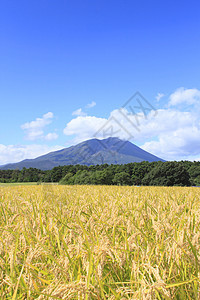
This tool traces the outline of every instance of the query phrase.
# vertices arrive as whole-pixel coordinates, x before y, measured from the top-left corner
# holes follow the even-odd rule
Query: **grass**
[[[3,186],[22,186],[26,185],[24,186],[37,185],[58,185],[58,182],[47,183],[41,182],[43,183],[37,182],[22,182],[6,183],[1,183],[0,181],[0,187]]]
[[[37,182],[22,182],[8,183],[1,183],[0,181],[0,187],[3,186],[19,186],[24,185],[22,186],[27,185],[25,186],[29,185],[27,186],[32,185],[37,185]]]
[[[0,186],[0,293],[1,299],[111,299],[200,299],[199,282],[200,278],[199,267],[200,233],[200,188],[128,187],[104,186],[69,186],[49,185],[25,186]]]

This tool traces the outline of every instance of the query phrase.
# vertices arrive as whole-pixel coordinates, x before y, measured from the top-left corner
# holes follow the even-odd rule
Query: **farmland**
[[[152,187],[96,186],[26,185],[22,186],[0,186],[0,293],[1,299],[135,299],[200,299],[199,288],[200,208],[199,202],[200,196],[200,189],[189,187]]]

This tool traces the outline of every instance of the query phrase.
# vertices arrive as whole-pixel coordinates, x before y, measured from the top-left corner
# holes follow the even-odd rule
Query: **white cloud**
[[[39,145],[35,144],[27,145],[6,145],[0,144],[0,165],[5,165],[3,164],[18,162],[25,159],[30,159],[38,157],[38,156],[46,154],[50,152],[62,149],[64,147],[58,146],[49,147],[48,145]]]
[[[112,135],[120,138],[125,139],[129,136],[132,135],[136,141],[141,141],[158,136],[161,133],[167,133],[175,130],[180,127],[190,126],[192,123],[192,114],[188,112],[180,112],[175,110],[165,109],[161,109],[157,111],[157,115],[155,117],[155,112],[153,111],[148,114],[146,119],[143,114],[136,114],[138,115],[129,114],[127,110],[123,109],[121,114],[120,110],[116,110],[112,111],[108,119],[103,118],[99,118],[92,116],[78,117],[70,121],[66,126],[64,130],[64,134],[69,135],[76,135],[80,141],[85,139],[83,138],[91,138],[95,136],[99,138],[104,138],[113,132],[117,133]]]
[[[95,101],[91,101],[93,102],[87,104],[86,108],[91,108],[95,106],[96,106],[96,102]]]
[[[54,116],[52,112],[48,112],[41,117],[43,118],[36,118],[36,120],[29,122],[26,123],[20,126],[25,131],[26,137],[27,140],[31,140],[33,141],[37,139],[46,139],[47,136],[47,140],[48,138],[48,136],[54,137],[54,139],[58,137],[58,136],[54,134],[52,136],[51,132],[49,135],[44,136],[44,128],[52,122]]]
[[[106,120],[107,119],[102,118],[98,118],[93,116],[79,116],[76,118],[71,120],[66,126],[63,132],[66,136],[74,135],[77,137],[74,139],[74,143],[80,142],[88,139],[92,138],[94,135],[99,129],[101,127],[105,124]]]
[[[49,133],[43,138],[48,141],[56,140],[58,138],[58,134],[54,133]]]
[[[200,156],[200,125],[199,116],[194,109],[190,109],[190,111],[181,111],[170,107],[157,110],[157,115],[152,109],[145,118],[142,112],[136,115],[130,114],[125,108],[121,111],[117,109],[111,112],[108,119],[89,116],[83,116],[75,118],[69,122],[64,130],[64,134],[75,136],[75,142],[79,142],[91,138],[105,138],[109,136],[116,136],[122,139],[128,139],[137,144],[140,144],[142,148],[166,160],[178,160]],[[171,94],[170,101],[174,98]],[[198,89],[195,95],[198,95]]]
[[[79,115],[72,119],[66,126],[63,133],[74,138],[73,142],[76,143],[92,138],[105,138],[109,136],[116,136],[122,139],[128,139],[137,144],[140,144],[143,149],[164,159],[169,160],[180,160],[182,159],[199,160],[200,156],[200,122],[198,113],[196,111],[196,104],[199,100],[200,91],[196,89],[187,90],[183,88],[176,90],[169,98],[169,107],[157,110],[157,114],[152,110],[146,116],[141,112],[136,115],[129,113],[125,108],[121,110],[117,109],[111,112],[109,118],[98,118],[94,116]],[[33,158],[63,148],[58,146],[52,147],[45,145],[22,145],[18,146],[12,145],[0,145],[0,165],[12,162],[17,162],[27,158]],[[39,137],[49,141],[57,138],[57,133],[52,133],[44,134],[44,128],[53,120],[53,113],[49,112],[36,120],[22,125],[27,135],[33,139]],[[175,105],[179,105],[181,103],[191,103],[190,110],[184,111],[178,110]],[[83,113],[81,109],[78,113]]]
[[[47,112],[49,113],[44,114],[42,118],[36,118],[36,120],[34,121],[28,122],[22,125],[21,128],[25,130],[31,130],[40,129],[44,127],[52,122],[53,114],[52,112]]]
[[[77,116],[86,116],[87,114],[81,110],[83,109],[81,108],[78,109],[73,112],[72,111],[72,115]]]
[[[145,150],[159,156],[164,159],[169,160],[175,160],[190,159],[200,155],[200,128],[189,126],[182,129],[178,129],[169,133],[160,134],[158,140],[154,141],[147,142],[141,147]]]
[[[72,115],[75,116],[87,116],[87,112],[86,114],[82,109],[83,108],[80,108],[72,112]],[[86,109],[94,107],[96,104],[96,102],[92,101],[92,102],[87,104],[85,107]]]
[[[190,105],[199,103],[200,101],[200,90],[196,89],[186,89],[182,87],[180,88],[179,88],[173,93],[170,96],[169,106],[175,106],[181,104],[186,104]]]
[[[156,97],[156,100],[159,102],[161,98],[163,98],[165,95],[162,93],[158,93]]]

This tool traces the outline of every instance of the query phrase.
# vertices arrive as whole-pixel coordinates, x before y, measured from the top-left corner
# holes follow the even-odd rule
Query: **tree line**
[[[179,162],[174,161],[166,162],[150,162],[144,161],[140,163],[132,163],[121,165],[106,164],[89,166],[81,165],[70,165],[54,167],[52,170],[43,171],[35,168],[24,168],[21,170],[0,170],[0,182],[5,183],[28,182],[36,182],[40,183],[45,182],[58,182],[61,184],[75,185],[74,184],[85,185],[89,184],[96,185],[141,185],[172,186],[200,186],[200,162],[181,161]]]

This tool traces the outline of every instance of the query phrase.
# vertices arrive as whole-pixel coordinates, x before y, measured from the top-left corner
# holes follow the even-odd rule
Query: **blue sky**
[[[200,20],[199,15],[200,5],[199,1],[111,1],[104,1],[32,0],[26,1],[2,0],[0,4],[0,97],[1,101],[0,122],[0,164],[17,161],[26,158],[30,158],[77,143],[85,139],[94,137],[96,132],[113,116],[133,135],[132,141],[146,150],[165,159],[200,159],[200,125],[199,114],[200,90]],[[142,112],[136,112],[140,114],[139,130],[134,131],[119,113],[119,109],[137,90],[144,96],[157,112],[156,116],[149,109],[148,116],[142,117]],[[136,116],[125,110],[123,113],[136,120]],[[121,132],[118,137],[126,138]]]

